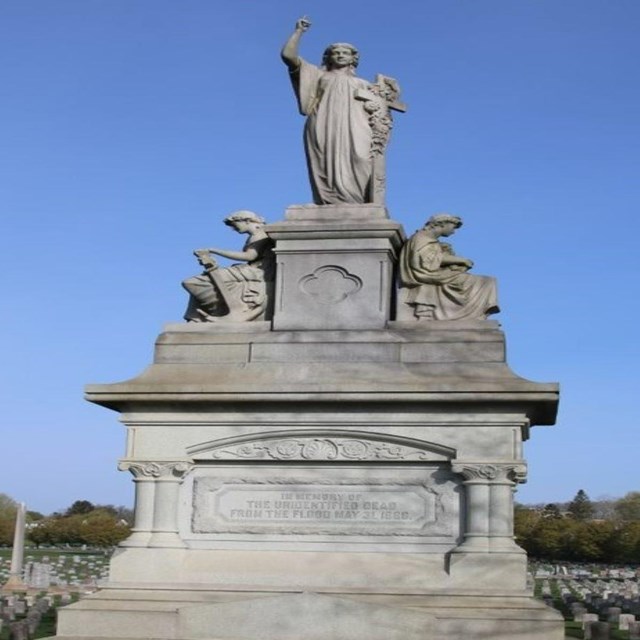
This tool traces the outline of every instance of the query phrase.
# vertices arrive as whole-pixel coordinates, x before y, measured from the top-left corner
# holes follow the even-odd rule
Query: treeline
[[[581,489],[570,503],[529,506],[517,505],[515,512],[515,532],[517,542],[534,558],[558,561],[593,562],[640,564],[640,492],[631,492],[619,500],[591,501]]]
[[[27,511],[25,540],[35,545],[85,545],[93,547],[109,547],[117,544],[130,535],[132,512],[127,508],[110,505],[95,505],[85,500],[80,500],[73,503],[68,509],[45,516],[37,512]],[[0,494],[0,545],[11,546],[13,541],[17,503],[4,494]]]

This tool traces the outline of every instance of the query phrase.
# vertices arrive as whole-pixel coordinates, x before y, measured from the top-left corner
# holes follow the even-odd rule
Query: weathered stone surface
[[[463,223],[459,217],[448,214],[439,214],[431,217],[422,229],[415,233],[402,248],[399,263],[400,290],[398,294],[398,319],[424,321],[444,320],[448,321],[471,320],[481,320],[499,311],[495,278],[467,273],[474,263],[470,260],[456,255],[450,244],[439,241],[440,237],[450,237]]]
[[[481,636],[495,640],[562,640],[562,616],[533,599],[527,587],[526,557],[513,536],[513,492],[527,476],[522,447],[533,425],[554,423],[558,397],[557,385],[531,382],[514,374],[506,363],[504,335],[467,286],[464,314],[434,313],[427,323],[397,308],[395,274],[405,236],[401,225],[389,219],[381,200],[383,153],[365,154],[368,174],[358,183],[356,159],[341,179],[319,177],[317,167],[334,151],[343,159],[351,151],[335,139],[310,162],[316,204],[291,206],[283,221],[263,227],[260,221],[238,218],[237,230],[251,235],[242,253],[216,249],[197,252],[207,272],[184,283],[192,295],[187,324],[169,325],[157,341],[153,364],[132,381],[87,387],[87,399],[120,412],[127,431],[127,446],[118,468],[132,473],[136,496],[133,532],[111,559],[108,588],[60,611],[58,637],[79,640],[89,628],[95,638],[194,640],[462,640]],[[301,102],[310,97],[302,79],[310,67],[298,59],[296,46],[304,24],[299,22],[296,36],[282,55],[294,73]],[[256,250],[256,241],[275,255],[275,281],[254,272],[268,253]],[[247,263],[221,271],[209,262],[211,253]],[[330,50],[329,74],[337,76],[338,56],[354,55],[341,45]],[[377,86],[358,87],[371,93],[398,86],[390,79],[381,77]],[[309,118],[334,123],[341,114],[319,112]],[[449,265],[466,263],[438,244]],[[346,99],[371,104],[371,96],[357,92]],[[323,79],[352,84],[351,77]]]
[[[321,219],[296,219],[269,225],[266,231],[274,241],[277,264],[276,299],[274,311],[273,328],[279,330],[383,329],[392,316],[392,304],[394,283],[394,265],[404,237],[401,225],[389,220],[367,218],[362,220],[336,221]]]
[[[184,317],[189,322],[245,322],[266,319],[272,313],[274,268],[271,242],[264,231],[265,219],[250,211],[238,211],[225,218],[224,222],[238,232],[249,236],[242,251],[230,251],[216,248],[200,249],[194,251],[199,263],[204,269],[203,273],[184,280],[182,285],[190,294],[189,303]],[[244,261],[221,269],[211,254],[222,256],[230,259]]]
[[[321,67],[316,66],[299,57],[298,48],[300,38],[310,25],[309,19],[303,18],[297,21],[295,29],[283,48],[281,55],[288,68],[300,112],[307,117],[304,136],[306,156],[314,203],[319,204],[350,203],[380,203],[384,201],[386,176],[384,154],[392,126],[392,111],[404,111],[406,107],[398,102],[400,90],[396,80],[379,74],[374,84],[355,76],[360,54],[353,45],[346,43],[334,43],[325,49]]]
[[[179,633],[194,639],[214,637],[221,640],[299,640],[303,629],[305,640],[427,640],[438,637],[434,617],[426,612],[355,601],[347,598],[311,593],[264,597],[251,600],[185,608],[179,611]]]
[[[88,599],[64,609],[64,619],[57,638],[76,639],[84,638],[88,622],[96,622],[94,637],[143,638],[177,638],[226,639],[225,633],[232,631],[232,626],[223,614],[228,614],[231,620],[238,620],[237,630],[247,635],[229,636],[239,640],[261,638],[261,630],[251,628],[254,610],[262,615],[254,618],[265,620],[265,634],[292,629],[298,620],[298,637],[313,637],[315,627],[308,621],[317,619],[320,629],[327,632],[321,639],[332,639],[330,625],[322,623],[317,616],[330,607],[333,616],[327,616],[345,633],[371,633],[354,637],[374,638],[380,629],[390,633],[403,631],[410,640],[414,629],[421,627],[421,621],[428,621],[416,639],[443,638],[454,640],[465,640],[470,637],[534,640],[563,640],[564,633],[557,613],[530,598],[509,596],[505,593],[493,598],[479,595],[408,595],[390,594],[374,597],[352,593],[336,594],[203,591],[178,591],[167,588],[153,592],[148,589],[103,589],[99,599]],[[370,607],[380,608],[379,617],[372,613]],[[367,623],[369,619],[379,621],[374,625]],[[278,612],[290,614],[288,620]]]
[[[225,333],[212,324],[170,325],[156,344],[156,363],[136,379],[112,385],[91,385],[87,387],[87,399],[112,408],[124,409],[132,401],[148,406],[180,401],[193,408],[215,403],[216,411],[241,399],[245,408],[254,405],[258,414],[266,409],[262,405],[283,402],[323,403],[328,402],[359,403],[348,412],[366,413],[367,403],[372,403],[375,412],[388,415],[388,424],[394,423],[394,416],[409,406],[421,407],[422,411],[458,411],[464,406],[473,411],[482,403],[490,402],[492,409],[502,412],[523,411],[531,424],[552,424],[557,407],[558,389],[556,384],[533,383],[515,375],[505,362],[504,336],[495,322],[486,321],[474,324],[430,323],[408,330],[404,324],[390,323],[385,331],[259,331],[252,333],[227,328]],[[303,411],[303,405],[297,404],[296,411]]]
[[[611,628],[609,622],[603,622],[596,621],[592,622],[587,622],[584,628],[584,636],[586,640],[609,640],[611,636]]]
[[[634,621],[636,622],[629,622],[628,624],[629,640],[640,640],[640,622]]]
[[[388,211],[383,205],[370,203],[359,204],[355,203],[342,203],[330,205],[302,204],[289,206],[285,212],[285,221],[313,221],[317,222],[321,221],[328,222],[353,222],[367,220],[379,220],[388,219]]]

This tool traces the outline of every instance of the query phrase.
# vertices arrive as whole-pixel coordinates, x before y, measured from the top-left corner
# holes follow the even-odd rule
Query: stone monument
[[[25,583],[23,578],[24,550],[26,519],[26,506],[24,502],[17,505],[10,570],[7,582],[2,587],[2,591],[26,591],[28,587]]]
[[[169,324],[157,340],[153,364],[132,381],[88,386],[87,400],[119,412],[127,430],[126,452],[118,467],[132,474],[135,487],[135,527],[113,556],[105,589],[59,611],[58,638],[163,638],[169,640],[514,640],[560,640],[563,636],[562,616],[533,598],[526,580],[526,555],[513,538],[513,491],[527,477],[523,446],[532,426],[554,424],[558,399],[558,385],[530,382],[515,375],[506,364],[504,336],[497,323],[486,318],[497,311],[494,279],[467,273],[473,264],[439,239],[451,235],[463,221],[445,213],[433,217],[407,242],[401,224],[389,218],[383,199],[383,144],[378,123],[390,128],[390,109],[399,108],[397,82],[383,77],[371,84],[354,76],[357,54],[350,44],[331,45],[318,68],[298,58],[298,41],[310,23],[302,18],[282,51],[303,113],[307,116],[305,140],[314,203],[289,207],[281,221],[265,225],[259,215],[241,211],[225,221],[250,237],[242,252],[210,249],[195,252],[205,271],[183,282],[190,295],[185,324]],[[242,263],[219,268],[212,253]]]

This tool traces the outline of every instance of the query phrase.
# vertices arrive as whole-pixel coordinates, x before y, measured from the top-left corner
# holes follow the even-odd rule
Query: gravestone
[[[584,631],[584,636],[585,640],[609,640],[611,636],[611,625],[607,622],[594,621],[596,622],[587,622]]]
[[[622,610],[621,608],[616,606],[617,607],[607,607],[607,618],[609,623],[614,624],[618,624],[619,620]]]
[[[8,625],[8,640],[29,640],[29,632],[28,623],[23,620],[13,622]]]
[[[577,621],[582,622],[583,618],[583,616],[587,613],[587,609],[583,606],[579,605],[577,606],[572,606],[571,608],[573,615],[574,622],[575,621]]]
[[[390,218],[382,199],[383,189],[365,185],[351,198],[340,191],[339,176],[326,181],[318,166],[327,161],[322,147],[312,161],[314,204],[289,206],[280,221],[268,224],[254,212],[238,211],[224,221],[248,239],[242,251],[196,250],[203,272],[182,282],[189,295],[186,323],[169,324],[158,338],[152,365],[132,381],[88,386],[87,400],[119,412],[128,432],[126,454],[118,466],[133,475],[136,525],[110,561],[109,580],[99,593],[59,610],[57,637],[146,638],[221,640],[376,640],[460,640],[468,638],[562,640],[562,616],[535,599],[527,585],[526,555],[513,538],[513,492],[527,478],[523,447],[532,426],[554,424],[558,399],[557,384],[531,382],[513,374],[506,361],[504,333],[488,315],[497,312],[494,278],[467,273],[473,264],[442,241],[460,228],[463,220],[449,214],[432,215],[408,243],[401,223]],[[350,122],[336,105],[307,115],[356,129],[357,140],[379,144],[379,117],[399,103],[397,82],[383,78],[370,85],[342,73],[354,60],[353,49],[343,43],[330,48],[325,68],[299,61],[296,44],[310,23],[300,20],[283,53],[301,101],[315,81],[325,88],[314,100],[331,94],[331,82],[357,89],[346,93],[350,109],[367,109]],[[366,179],[382,178],[381,149],[363,158]],[[221,268],[213,255],[244,261]],[[349,166],[348,185],[357,184],[360,173]],[[350,153],[348,142],[341,141],[342,154]]]
[[[35,562],[31,564],[29,579],[28,583],[30,588],[45,590],[48,589],[51,584],[51,574],[52,568],[50,564],[42,562]]]
[[[640,622],[628,622],[628,631],[630,640],[640,640]]]

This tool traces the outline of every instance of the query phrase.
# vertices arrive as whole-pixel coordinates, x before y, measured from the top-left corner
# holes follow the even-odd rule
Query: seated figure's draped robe
[[[483,319],[488,315],[499,311],[497,300],[496,281],[493,277],[470,274],[455,265],[442,265],[442,258],[446,250],[443,244],[423,231],[418,231],[407,242],[402,250],[400,258],[400,284],[408,290],[405,301],[410,305],[427,305],[433,307],[433,320]]]
[[[372,133],[363,100],[356,100],[356,90],[365,89],[370,85],[365,80],[358,78],[350,71],[330,71],[320,68],[301,59],[299,67],[290,74],[301,114],[308,116],[304,134],[306,157],[315,204],[360,203],[370,202],[373,162],[371,157]]]
[[[236,309],[242,310],[245,320],[251,320],[263,317],[268,304],[268,288],[274,277],[275,266],[271,240],[267,237],[258,239],[249,238],[244,246],[243,251],[254,249],[258,257],[251,262],[234,264],[216,270],[217,277],[226,289],[223,293],[219,292],[207,273],[191,277],[183,282],[183,287],[191,294],[184,318],[188,321],[201,321],[204,316],[199,310],[210,316],[218,317],[226,315],[230,310],[225,300],[232,300]]]

